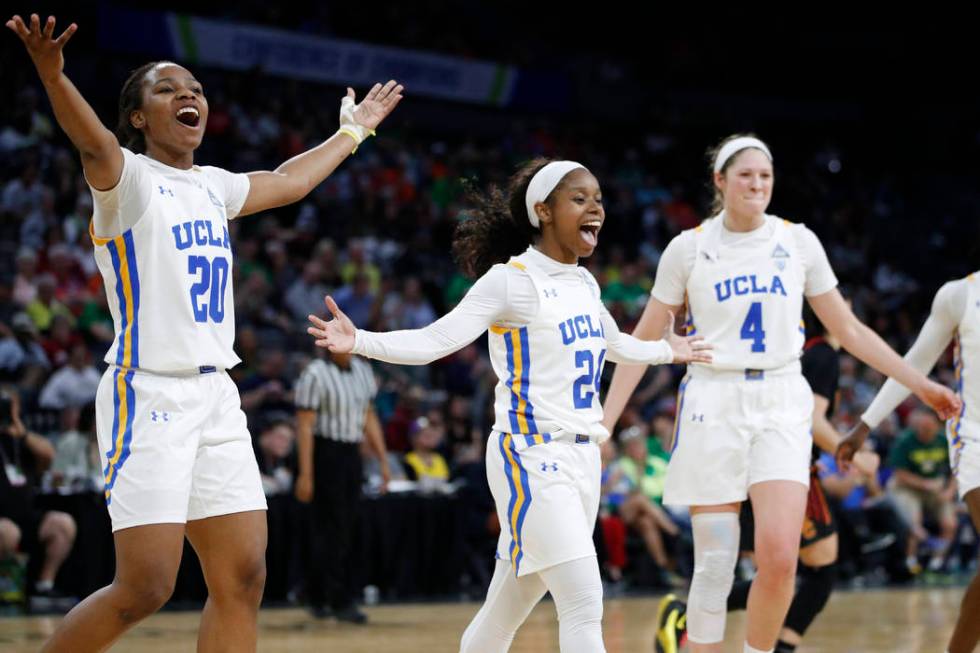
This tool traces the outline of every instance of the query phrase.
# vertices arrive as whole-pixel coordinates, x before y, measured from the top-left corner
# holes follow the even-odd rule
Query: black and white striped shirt
[[[297,409],[317,411],[314,423],[314,435],[341,442],[358,443],[363,439],[366,410],[377,394],[377,386],[370,364],[357,356],[351,359],[350,369],[344,369],[329,360],[317,359],[308,364],[301,374],[295,388],[295,402]]]

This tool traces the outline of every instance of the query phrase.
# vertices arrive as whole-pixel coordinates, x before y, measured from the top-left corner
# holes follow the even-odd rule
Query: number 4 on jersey
[[[763,328],[762,311],[762,302],[752,302],[750,308],[741,328],[741,339],[752,341],[751,351],[754,353],[766,352],[765,341],[765,332]]]

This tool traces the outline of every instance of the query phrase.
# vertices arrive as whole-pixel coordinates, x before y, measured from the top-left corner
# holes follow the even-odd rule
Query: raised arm
[[[274,171],[258,171],[249,173],[250,190],[239,216],[246,215],[293,203],[304,197],[332,173],[375,129],[399,103],[402,98],[403,86],[392,80],[385,85],[375,84],[361,103],[356,105],[354,91],[349,88],[341,103],[340,130],[321,144],[284,162]]]
[[[57,122],[80,153],[82,164],[86,178],[93,187],[103,190],[111,188],[118,182],[123,168],[123,155],[118,141],[113,133],[102,124],[95,112],[64,72],[63,48],[77,29],[77,25],[73,23],[54,39],[55,17],[49,16],[42,29],[38,14],[31,14],[29,26],[16,14],[5,25],[22,40],[33,62],[53,109]]]

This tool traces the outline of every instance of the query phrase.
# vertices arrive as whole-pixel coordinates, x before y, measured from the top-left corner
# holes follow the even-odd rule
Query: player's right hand
[[[328,295],[324,298],[326,305],[334,319],[326,321],[314,315],[309,315],[308,318],[313,325],[307,329],[308,333],[316,338],[315,344],[332,352],[339,353],[348,353],[352,351],[354,346],[356,329],[350,319],[341,311],[332,297]]]
[[[57,38],[53,38],[55,23],[55,17],[49,16],[42,30],[38,14],[31,14],[29,27],[19,15],[14,15],[5,25],[22,40],[43,82],[52,81],[58,78],[62,71],[64,66],[63,48],[77,29],[77,24],[73,23]]]
[[[682,336],[677,334],[674,329],[675,321],[673,312],[669,312],[669,321],[664,330],[663,338],[670,346],[673,353],[673,363],[676,364],[696,362],[701,363],[712,363],[711,350],[713,346],[703,340],[702,336]]]
[[[925,385],[921,390],[916,393],[921,400],[933,409],[942,420],[947,420],[952,418],[959,414],[962,407],[962,403],[960,399],[953,391],[946,387],[930,380]]]
[[[854,456],[862,448],[864,443],[870,432],[870,427],[862,421],[859,420],[857,425],[850,430],[847,435],[839,444],[835,456],[835,460],[839,470],[844,473],[849,470]]]
[[[313,496],[313,480],[311,474],[300,474],[297,478],[294,489],[294,493],[298,501],[302,503],[311,503]]]

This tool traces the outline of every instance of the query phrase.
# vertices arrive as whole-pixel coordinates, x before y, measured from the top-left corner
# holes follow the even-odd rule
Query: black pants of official
[[[355,599],[355,587],[351,572],[355,566],[353,559],[353,546],[357,531],[362,479],[362,464],[358,444],[339,442],[316,436],[314,444],[314,493],[312,505],[311,546],[311,563],[308,591],[311,607],[328,607],[338,610],[351,606]]]

